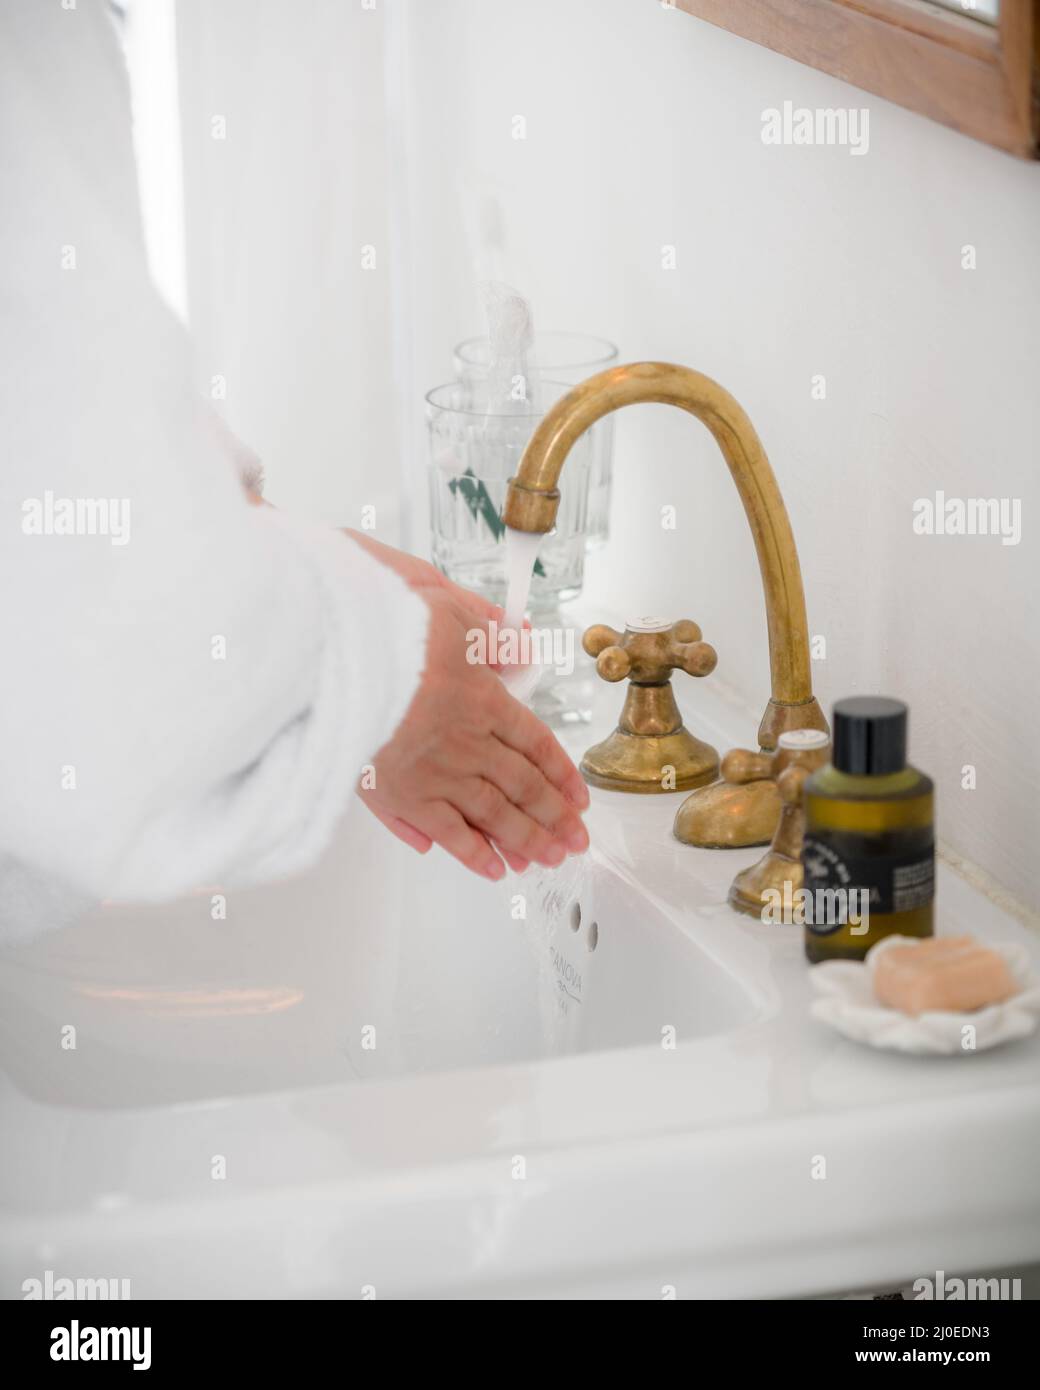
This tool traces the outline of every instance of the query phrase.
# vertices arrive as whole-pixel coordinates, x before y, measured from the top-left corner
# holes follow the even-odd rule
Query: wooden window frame
[[[1038,158],[1038,104],[1035,78],[1040,68],[1040,0],[1002,0],[997,25],[965,17],[924,0],[672,0],[679,9],[951,127],[967,135],[1023,158]]]

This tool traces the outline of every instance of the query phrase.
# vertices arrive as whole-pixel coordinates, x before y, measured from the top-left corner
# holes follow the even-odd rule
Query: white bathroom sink
[[[91,918],[0,955],[0,1054],[10,1075],[28,1096],[57,1105],[120,1107],[222,1099],[228,1096],[660,1043],[663,1027],[686,1039],[744,1026],[761,1011],[764,998],[753,982],[707,952],[682,926],[598,853],[554,871],[533,870],[500,886],[481,882],[437,852],[424,859],[392,841],[374,819],[357,805],[319,869],[300,882],[273,889],[223,894],[227,917],[212,918],[218,889],[164,907],[102,907]],[[75,1027],[75,1050],[51,1045],[68,1024]]]
[[[589,817],[595,852],[554,874],[532,872],[497,886],[471,880],[442,856],[415,857],[356,808],[320,868],[292,885],[227,895],[227,920],[213,920],[210,892],[163,908],[116,908],[0,958],[0,1246],[0,1294],[18,1296],[23,1278],[59,1275],[130,1278],[133,1296],[664,1296],[790,1296],[904,1280],[940,1269],[975,1272],[1039,1258],[1040,1038],[983,1055],[936,1060],[869,1052],[811,1021],[800,932],[736,916],[724,903],[731,876],[762,851],[699,852],[670,837],[676,798],[595,793]],[[1034,935],[943,865],[939,877],[939,928],[1038,946]],[[700,692],[698,726],[725,747],[748,736],[725,706]]]

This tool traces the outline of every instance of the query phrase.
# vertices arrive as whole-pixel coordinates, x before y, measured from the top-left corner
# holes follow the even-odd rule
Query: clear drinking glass
[[[539,379],[529,401],[510,402],[510,414],[500,406],[491,412],[487,381],[476,378],[435,387],[425,396],[430,445],[430,495],[433,563],[449,578],[501,605],[506,598],[505,526],[501,519],[509,478],[516,474],[522,453],[537,424],[552,404],[570,389],[570,384]],[[581,593],[586,543],[590,456],[589,438],[579,439],[568,454],[555,528],[541,542],[531,585],[530,604],[531,612],[544,611]]]
[[[528,367],[533,376],[574,385],[616,364],[618,359],[618,348],[608,340],[584,334],[561,331],[536,332]],[[608,538],[614,437],[614,415],[608,415],[596,423],[589,432],[590,462],[587,538],[590,547],[598,547]],[[489,364],[489,344],[486,337],[474,337],[458,344],[454,350],[454,370],[461,381],[479,379],[487,373]]]

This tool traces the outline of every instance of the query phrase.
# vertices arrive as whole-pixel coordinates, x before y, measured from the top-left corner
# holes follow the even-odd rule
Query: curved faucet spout
[[[546,533],[553,526],[559,501],[558,480],[572,444],[602,416],[633,403],[665,403],[684,409],[705,423],[719,446],[739,493],[754,540],[763,583],[768,632],[772,697],[759,730],[760,746],[772,750],[781,731],[806,727],[826,729],[826,723],[813,696],[804,594],[797,552],[785,506],[769,461],[751,422],[737,401],[715,381],[700,373],[676,364],[646,362],[618,367],[593,376],[558,401],[539,424],[525,449],[516,478],[511,478],[503,517],[506,525],[522,531]]]

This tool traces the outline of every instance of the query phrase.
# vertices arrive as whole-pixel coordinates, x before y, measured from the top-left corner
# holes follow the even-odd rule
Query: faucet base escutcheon
[[[758,730],[761,752],[756,754],[734,749],[722,762],[722,780],[691,795],[679,807],[673,826],[674,836],[684,843],[704,848],[740,848],[770,843],[780,819],[782,802],[772,770],[773,756],[780,734],[802,729],[828,731],[827,721],[816,699],[791,704],[770,700]]]
[[[661,737],[629,734],[618,728],[606,739],[587,750],[580,764],[580,771],[588,784],[609,790],[640,793],[655,793],[663,791],[691,791],[716,781],[719,773],[719,756],[716,750],[681,726],[676,732]]]

